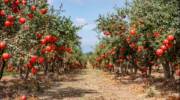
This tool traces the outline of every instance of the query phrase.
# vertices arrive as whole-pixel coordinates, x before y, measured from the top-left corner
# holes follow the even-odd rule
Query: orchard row
[[[79,29],[79,27],[74,26],[72,21],[67,17],[60,15],[61,9],[57,10],[54,9],[49,6],[46,0],[0,0],[0,34],[1,32],[0,39],[0,53],[1,57],[0,66],[0,79],[2,78],[4,71],[14,72],[20,75],[22,79],[28,80],[38,75],[38,72],[44,71],[44,75],[48,74],[50,71],[54,73],[61,73],[61,69],[68,69],[69,71],[71,65],[78,67],[82,67],[82,62],[81,58],[82,54],[80,47],[79,36],[76,34]]]
[[[178,1],[174,0],[166,2],[162,0],[150,0],[146,1],[142,0],[134,0],[128,5],[130,6],[126,5],[126,8],[118,8],[115,13],[110,14],[106,15],[101,15],[97,20],[97,28],[99,32],[104,34],[99,34],[100,40],[99,44],[97,45],[95,53],[92,55],[92,59],[96,60],[95,67],[111,70],[116,70],[118,74],[122,74],[129,73],[133,74],[138,72],[138,69],[144,76],[150,76],[153,69],[164,69],[164,74],[165,78],[172,78],[180,75],[180,45],[179,47],[180,39],[179,21],[178,6]]]

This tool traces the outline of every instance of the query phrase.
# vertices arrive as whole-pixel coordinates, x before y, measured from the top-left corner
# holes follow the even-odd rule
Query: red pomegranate
[[[111,64],[108,64],[108,68],[111,68],[109,69],[113,68],[113,64],[109,63]]]
[[[169,40],[165,39],[163,42],[164,46],[165,45],[169,43]]]
[[[52,36],[51,35],[47,35],[47,37],[46,35],[44,39],[48,42],[50,42],[52,40]]]
[[[20,97],[20,100],[27,100],[27,97],[24,95]]]
[[[7,20],[12,21],[14,20],[14,17],[12,15],[8,15],[7,18]]]
[[[157,49],[156,52],[157,57],[158,56],[162,56],[164,52],[163,51],[162,49]]]
[[[5,5],[6,4],[9,3],[10,0],[4,0]]]
[[[31,8],[32,11],[35,11],[36,10],[36,6],[34,5],[32,5]]]
[[[28,16],[31,20],[34,16],[34,15],[30,13],[29,15],[28,13]]]
[[[0,16],[5,16],[6,14],[4,10],[0,10]]]
[[[20,1],[18,0],[16,0],[14,3],[17,5],[19,5]]]
[[[39,57],[38,59],[38,63],[41,64],[45,63],[44,62],[44,57]]]
[[[154,32],[154,34],[153,34],[155,38],[156,38],[160,37],[160,33],[158,32]]]
[[[38,56],[34,55],[32,57],[31,55],[30,63],[32,64],[36,63],[36,62],[38,58]]]
[[[22,5],[26,5],[27,3],[27,1],[25,0],[20,1],[22,2]]]
[[[3,59],[6,60],[10,59],[11,57],[12,56],[8,53],[3,53],[2,56]]]
[[[72,53],[72,48],[66,48],[66,50],[68,53]]]
[[[13,22],[7,20],[6,22],[5,20],[4,26],[7,27],[11,27],[13,24]]]
[[[131,35],[135,35],[136,34],[136,30],[135,29],[132,29],[131,31],[130,29],[130,33]]]
[[[53,43],[57,42],[58,38],[54,36],[52,36],[50,42]]]
[[[47,52],[51,52],[52,51],[52,47],[48,45],[48,47],[47,45],[45,49]]]
[[[167,48],[172,48],[173,46],[173,44],[171,43],[169,43],[167,44],[166,45]]]
[[[6,42],[4,41],[0,41],[0,48],[1,50],[6,48]]]
[[[46,14],[48,10],[49,9],[44,8],[40,10],[40,14]]]
[[[167,39],[170,41],[173,41],[174,40],[174,36],[172,35],[168,35]]]
[[[41,39],[40,43],[43,45],[47,43],[46,39]]]
[[[38,69],[34,67],[32,67],[31,71],[34,76],[37,72],[38,70]]]
[[[39,40],[43,35],[44,34],[37,33],[36,36]]]
[[[168,48],[164,45],[163,44],[160,48],[164,51],[168,50],[166,49]]]
[[[19,19],[19,23],[22,24],[24,24],[26,21],[26,19],[22,17]]]
[[[109,32],[104,32],[104,35],[109,36],[107,35],[111,35],[111,33]]]

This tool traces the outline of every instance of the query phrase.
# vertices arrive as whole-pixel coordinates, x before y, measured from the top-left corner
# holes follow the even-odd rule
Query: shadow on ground
[[[84,70],[74,70],[74,71],[67,73],[64,75],[63,75],[59,78],[59,82],[55,82],[58,84],[53,84],[51,87],[51,88],[44,90],[46,92],[42,93],[37,94],[41,97],[39,99],[45,100],[56,99],[61,100],[59,99],[68,98],[82,97],[87,94],[91,94],[98,93],[96,90],[90,89],[86,89],[74,87],[67,87],[63,88],[61,85],[62,82],[67,82],[71,83],[72,82],[85,80],[82,78],[77,77],[80,75],[84,75],[86,74]]]
[[[69,87],[65,88],[61,88],[59,89],[54,90],[56,89],[51,90],[47,90],[45,94],[38,94],[42,97],[38,99],[41,99],[45,100],[56,99],[71,98],[78,97],[82,97],[87,94],[90,94],[97,93],[97,91],[88,89],[84,89],[76,88]]]
[[[173,80],[175,79],[169,80],[164,79],[166,78],[160,77],[152,77],[154,76],[148,77],[147,78],[140,76],[142,75],[125,75],[127,76],[123,76],[115,77],[115,79],[118,79],[120,83],[128,85],[133,84],[137,84],[141,85],[144,84],[148,85],[145,87],[149,88],[147,87],[153,87],[151,86],[156,87],[154,88],[164,93],[170,92],[175,93],[179,93],[180,91],[180,80]]]
[[[78,75],[82,75],[86,74],[80,69],[78,69],[73,71],[72,71],[68,73],[65,73],[61,75],[48,75],[48,77],[46,78],[43,76],[39,76],[43,78],[41,79],[40,80],[40,89],[38,92],[35,87],[34,89],[33,83],[29,80],[26,82],[22,81],[21,79],[17,78],[10,80],[0,81],[0,99],[7,98],[7,97],[13,99],[20,95],[24,95],[22,94],[29,96],[29,97],[33,95],[34,96],[44,95],[45,98],[45,96],[47,97],[61,99],[65,97],[80,97],[86,94],[91,93],[96,93],[96,91],[92,90],[81,89],[69,87],[67,88],[61,88],[61,82],[73,82],[82,80],[84,79],[78,79],[77,77]],[[58,87],[60,88],[55,88]],[[45,93],[46,95],[43,94]],[[48,98],[47,100],[49,100]]]

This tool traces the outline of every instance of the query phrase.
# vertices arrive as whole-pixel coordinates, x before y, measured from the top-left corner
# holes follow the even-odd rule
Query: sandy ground
[[[19,85],[15,86],[13,83],[9,84],[5,83],[4,85],[1,82],[2,86],[7,86],[7,88],[3,88],[2,92],[4,91],[8,91],[11,93],[12,90],[7,90],[12,88],[16,88],[20,89],[20,90],[14,90],[13,95],[14,93],[15,95],[17,91],[21,91],[17,93],[18,95],[19,94],[15,100],[19,100],[19,96],[25,93],[21,92],[24,91],[25,91],[27,95],[28,99],[26,100],[179,100],[177,99],[164,99],[168,96],[165,93],[163,97],[160,89],[161,93],[155,88],[151,87],[147,87],[147,85],[142,78],[138,78],[134,80],[133,82],[129,76],[127,76],[115,78],[114,74],[111,74],[107,72],[105,72],[101,70],[93,69],[91,65],[89,64],[88,64],[86,69],[79,70],[75,70],[75,71],[70,73],[61,75],[56,77],[59,80],[53,81],[51,81],[51,85],[47,88],[45,87],[42,92],[38,92],[36,93],[35,94],[35,98],[30,95],[35,93],[31,92],[29,92],[28,93],[26,89],[21,89],[19,88],[23,87]],[[5,76],[2,80],[5,80],[8,82],[12,79]],[[150,96],[152,91],[153,95],[152,97],[147,97],[148,93]],[[0,99],[7,100],[14,100],[12,99],[6,99],[0,98]],[[48,81],[46,84],[46,82],[42,84],[44,84],[49,85]],[[14,87],[10,87],[10,85],[12,86]],[[0,93],[0,95],[2,94],[4,93]],[[149,89],[151,88],[151,91]]]
[[[39,99],[46,100],[89,100],[142,100],[146,99],[141,95],[137,95],[137,92],[131,90],[133,87],[131,85],[127,84],[121,84],[115,81],[114,76],[102,71],[94,69],[92,69],[90,65],[87,66],[90,68],[84,69],[77,75],[73,76],[67,76],[67,77],[66,81],[58,82],[57,82],[55,86],[47,90],[46,91],[43,95],[39,97]],[[139,89],[141,90],[136,90],[142,92],[143,90]]]

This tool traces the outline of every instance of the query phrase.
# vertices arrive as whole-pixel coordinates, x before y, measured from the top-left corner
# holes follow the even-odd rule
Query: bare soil
[[[52,77],[51,82],[45,82],[46,86],[42,85],[40,86],[44,88],[42,92],[34,92],[36,93],[27,92],[25,88],[19,88],[24,86],[22,85],[21,87],[22,82],[19,81],[13,82],[14,78],[4,77],[2,81],[0,81],[0,99],[7,100],[12,100],[11,98],[18,100],[19,100],[19,96],[23,94],[27,94],[28,100],[178,100],[179,98],[178,99],[173,96],[173,95],[178,96],[177,90],[176,92],[170,91],[172,92],[164,92],[160,89],[157,89],[156,85],[151,85],[151,83],[146,81],[146,79],[140,77],[138,78],[132,78],[132,76],[116,77],[112,74],[100,70],[94,69],[91,68],[93,67],[89,64],[86,69],[78,70],[76,70],[70,73],[64,75],[58,76],[53,80],[53,78]],[[171,98],[175,98],[175,99],[171,99]],[[11,90],[9,89],[14,88]],[[15,86],[13,85],[16,84]],[[15,87],[10,87],[13,86]],[[16,92],[19,91],[21,92]]]

